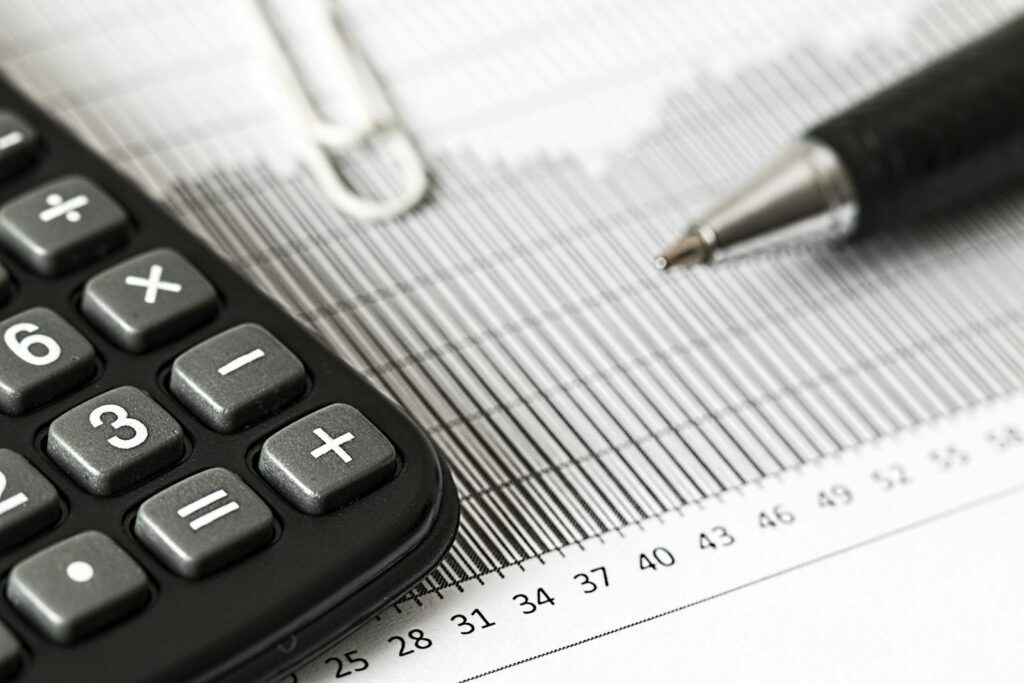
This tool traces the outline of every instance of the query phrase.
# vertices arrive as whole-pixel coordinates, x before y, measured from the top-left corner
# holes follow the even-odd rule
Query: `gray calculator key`
[[[91,278],[85,286],[82,303],[83,313],[116,344],[129,351],[142,352],[172,340],[190,331],[210,319],[216,311],[218,297],[213,287],[203,275],[177,252],[169,249],[156,249],[134,257]]]
[[[22,655],[22,649],[20,644],[12,632],[4,624],[0,623],[0,679],[5,681],[11,679],[20,666]]]
[[[91,344],[73,327],[50,309],[39,307],[27,310],[0,322],[0,411],[12,415],[22,414],[74,389],[94,374],[95,352]]]
[[[52,525],[60,516],[59,498],[56,490],[46,478],[21,455],[8,449],[0,449],[0,548],[7,548]]]
[[[75,407],[54,420],[50,427],[46,444],[47,454],[82,488],[95,495],[108,496],[141,482],[176,462],[184,452],[184,437],[180,424],[155,401],[137,387],[123,386],[99,395]]]
[[[173,364],[170,382],[171,392],[208,426],[218,431],[229,432],[247,426],[276,411],[300,395],[305,390],[305,373],[303,365],[293,353],[263,327],[253,324],[242,324],[225,331],[199,344],[177,358]]]
[[[223,468],[213,468],[195,474],[146,500],[139,510],[134,529],[136,535],[148,549],[173,571],[188,578],[199,578],[233,563],[269,543],[274,533],[271,509],[235,474]]]
[[[0,178],[8,178],[24,168],[30,162],[35,158],[38,147],[38,136],[34,128],[29,125],[23,118],[12,112],[4,110],[0,112]]]
[[[258,460],[258,470],[290,503],[303,512],[319,515],[335,510],[381,486],[394,476],[398,464],[395,449],[385,436],[353,406],[338,403],[327,406],[285,427],[265,441]]]
[[[122,243],[127,235],[127,216],[122,208],[94,183],[81,176],[67,176],[18,196],[0,209],[0,241],[28,267],[41,275],[56,276],[95,259]]]
[[[149,593],[146,575],[138,564],[119,546],[107,536],[97,531],[86,531],[59,542],[18,563],[11,572],[6,591],[8,599],[21,614],[49,638],[60,643],[71,643],[126,617],[147,603]]]

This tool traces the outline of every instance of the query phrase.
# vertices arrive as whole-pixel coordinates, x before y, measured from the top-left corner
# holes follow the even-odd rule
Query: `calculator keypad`
[[[424,435],[377,391],[312,339],[194,238],[59,128],[41,124],[45,140],[31,127],[43,116],[21,101],[27,120],[0,108],[0,180],[23,174],[0,186],[0,386],[0,551],[8,568],[0,580],[7,618],[0,622],[0,681],[16,676],[28,680],[165,680],[218,678],[230,657],[246,662],[229,673],[235,680],[254,680],[270,665],[278,667],[330,633],[353,628],[386,593],[390,599],[438,560],[456,533],[457,501],[449,476]],[[380,503],[401,502],[393,515],[350,504],[387,484]],[[274,648],[255,656],[252,642],[276,642],[285,630],[297,649]],[[395,445],[356,408],[336,400],[352,400],[395,439]],[[0,78],[0,101],[17,101]],[[70,169],[88,169],[89,175],[63,175]],[[325,606],[323,595],[343,596]]]
[[[90,399],[62,415],[51,424],[46,445],[47,454],[81,487],[94,495],[109,496],[138,483],[173,464],[182,456],[185,444],[183,432],[178,422],[152,398],[135,387],[123,386]]]
[[[48,637],[60,643],[71,643],[135,612],[147,602],[149,593],[146,575],[138,564],[118,545],[106,535],[96,531],[86,531],[59,542],[18,563],[11,572],[6,592],[8,598],[18,611]]]
[[[21,312],[0,322],[0,411],[10,415],[20,415],[73,390],[93,375],[96,355],[93,347],[81,333],[50,309],[38,307]]]
[[[56,276],[97,258],[123,242],[127,235],[127,216],[122,208],[93,182],[81,176],[67,176],[17,197],[0,209],[0,242],[28,267],[41,275]]]
[[[198,473],[162,491],[144,502],[140,508],[133,530],[147,548],[175,573],[190,578],[198,578],[229,565],[270,542],[273,535],[273,519],[270,509],[237,475],[223,468],[213,468]]]
[[[304,391],[306,379],[305,370],[300,360],[276,338],[260,325],[242,324],[225,331],[199,344],[177,358],[173,364],[170,381],[171,392],[209,427],[220,432],[235,431],[275,412],[295,399]]]
[[[0,449],[0,524],[0,547],[5,549],[52,525],[60,516],[59,498],[56,489],[46,478],[21,455],[8,449]]]
[[[7,178],[21,170],[34,159],[38,148],[38,136],[35,130],[20,116],[9,111],[0,110],[0,178]]]
[[[207,279],[181,255],[171,249],[155,249],[139,255],[98,274],[87,282],[82,301],[83,314],[120,348],[135,352],[143,352],[177,338],[209,320],[217,310],[217,294]]]
[[[397,462],[395,449],[383,434],[354,407],[343,404],[333,404],[304,417],[279,431],[264,442],[257,465],[261,474],[294,506],[307,514],[320,515],[333,511],[380,486],[394,475]]]

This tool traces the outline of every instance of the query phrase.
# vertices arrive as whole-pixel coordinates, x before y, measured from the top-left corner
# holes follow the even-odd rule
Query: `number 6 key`
[[[21,415],[70,391],[88,380],[95,372],[95,352],[93,347],[75,328],[54,312],[46,308],[38,307],[27,310],[0,323],[0,412],[12,415]]]

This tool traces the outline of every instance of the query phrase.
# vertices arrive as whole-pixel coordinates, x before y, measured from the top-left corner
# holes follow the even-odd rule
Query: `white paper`
[[[814,121],[1020,11],[1020,3],[952,1],[643,2],[451,0],[365,0],[342,3],[349,26],[368,52],[426,155],[436,184],[429,203],[398,222],[358,225],[333,211],[300,166],[300,138],[263,58],[249,2],[13,0],[0,9],[0,61],[8,75],[168,204],[196,230],[417,417],[452,463],[463,499],[463,527],[452,553],[412,596],[294,675],[301,681],[394,679],[441,680],[512,677],[595,679],[1017,679],[1021,549],[1015,533],[1021,516],[1020,388],[1024,385],[1024,249],[1021,198],[1006,193],[979,210],[952,213],[917,229],[841,251],[790,252],[693,272],[655,273],[650,260],[704,204]],[[355,121],[350,95],[315,58],[323,33],[303,19],[304,3],[286,3],[294,43],[332,116]],[[385,161],[372,154],[345,160],[343,168],[354,184],[380,190],[393,181]],[[700,550],[699,537],[720,525],[735,533],[735,547]],[[853,492],[849,508],[821,508],[817,495],[839,484]],[[913,481],[885,492],[893,464],[904,466]],[[672,564],[640,569],[659,547],[671,554]],[[795,517],[780,528],[758,525],[761,513]],[[604,567],[609,586],[588,587]]]

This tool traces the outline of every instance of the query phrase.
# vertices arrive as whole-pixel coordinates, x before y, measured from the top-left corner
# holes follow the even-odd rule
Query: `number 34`
[[[148,430],[144,423],[134,418],[129,417],[127,411],[121,406],[114,404],[105,404],[94,409],[89,416],[89,421],[93,428],[98,428],[104,425],[104,416],[109,415],[114,416],[114,420],[107,423],[113,430],[126,429],[132,430],[132,435],[128,438],[124,438],[116,434],[108,438],[107,442],[116,448],[124,450],[135,448],[145,442],[148,437]]]

